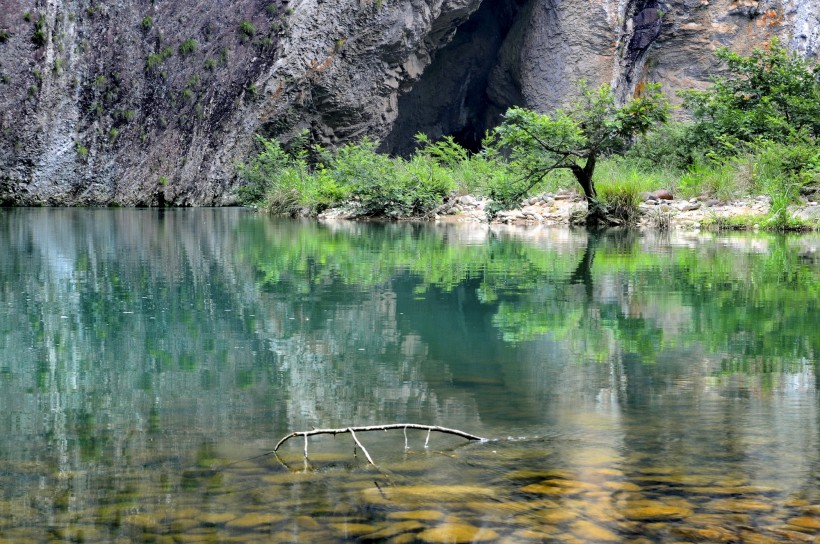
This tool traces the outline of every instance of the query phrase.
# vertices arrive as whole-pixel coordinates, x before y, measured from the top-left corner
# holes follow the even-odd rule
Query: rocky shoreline
[[[644,201],[639,206],[640,218],[638,222],[638,228],[653,228],[664,227],[688,230],[697,230],[722,220],[759,217],[762,221],[771,209],[771,198],[763,195],[727,201],[706,197],[683,199],[674,198],[667,190],[644,194]],[[546,225],[567,225],[573,222],[573,218],[584,215],[587,207],[582,197],[571,191],[560,191],[552,193],[544,193],[524,200],[519,208],[499,212],[493,220],[489,222],[486,210],[489,200],[466,195],[454,198],[437,209],[435,216],[435,222],[456,223],[460,222]],[[820,227],[820,203],[810,197],[802,200],[799,205],[790,206],[789,212],[794,218]],[[752,228],[760,225],[752,222]]]

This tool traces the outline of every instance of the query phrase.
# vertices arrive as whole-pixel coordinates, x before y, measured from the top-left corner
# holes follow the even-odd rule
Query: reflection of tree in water
[[[482,433],[481,425],[549,423],[561,398],[609,398],[628,415],[670,404],[678,394],[753,396],[782,389],[785,380],[818,380],[820,274],[815,263],[799,259],[785,239],[766,239],[765,251],[727,247],[734,239],[706,241],[689,248],[653,242],[640,235],[545,231],[530,239],[513,231],[356,224],[330,227],[277,222],[243,212],[201,211],[160,213],[133,210],[67,211],[43,210],[21,220],[0,222],[4,247],[20,247],[0,265],[3,316],[0,411],[19,415],[2,420],[0,450],[54,464],[55,470],[122,462],[136,470],[163,454],[170,468],[203,443],[218,444],[221,437],[277,435],[293,428],[402,419],[431,420]],[[694,423],[666,416],[665,424],[693,428]],[[123,456],[130,449],[143,456]]]

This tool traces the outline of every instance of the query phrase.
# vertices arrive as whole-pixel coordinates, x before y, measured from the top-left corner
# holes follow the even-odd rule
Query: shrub
[[[240,164],[239,171],[245,181],[237,188],[237,195],[241,203],[248,205],[254,205],[260,203],[272,187],[278,174],[289,166],[290,160],[288,156],[281,147],[278,141],[258,137],[257,142],[263,149],[246,164]]]
[[[788,51],[773,37],[767,49],[756,49],[747,57],[720,48],[716,56],[726,65],[726,75],[713,78],[712,88],[707,90],[691,90],[682,93],[685,107],[690,110],[695,120],[692,130],[693,137],[701,148],[709,149],[723,156],[733,155],[744,149],[741,144],[762,138],[767,140],[785,142],[796,133],[802,131],[815,137],[820,135],[820,67],[811,64],[797,53]]]
[[[141,24],[141,26],[142,30],[148,32],[146,31],[152,30],[151,29],[153,25],[153,18],[150,16],[146,16],[142,19]]]
[[[256,28],[251,22],[247,21],[242,21],[239,26],[240,38],[244,41],[248,40],[253,38],[256,33]]]
[[[169,58],[173,55],[173,49],[170,47],[166,47],[159,52],[150,54],[149,55],[146,61],[146,71],[150,72],[155,70],[160,64]]]
[[[196,50],[197,44],[196,40],[192,39],[187,39],[180,44],[178,48],[178,53],[179,51],[180,56],[187,56],[193,54]]]
[[[337,183],[321,164],[315,171],[311,172],[305,159],[307,153],[304,148],[294,148],[290,154],[283,149],[278,141],[257,137],[258,142],[262,149],[250,162],[239,166],[239,171],[245,181],[237,190],[237,196],[242,204],[260,206],[275,214],[284,215],[297,215],[303,211],[317,212],[337,203],[348,196],[348,192]]]
[[[39,47],[41,47],[45,45],[47,41],[46,22],[45,16],[41,14],[37,19],[35,23],[34,31],[31,38],[32,42]]]
[[[625,156],[635,162],[640,168],[653,169],[660,167],[673,170],[685,170],[698,157],[699,151],[693,143],[689,126],[679,122],[671,122],[667,124],[657,126],[648,133],[637,138]]]
[[[84,160],[88,157],[89,151],[88,147],[84,146],[80,141],[75,141],[75,149],[79,158]]]

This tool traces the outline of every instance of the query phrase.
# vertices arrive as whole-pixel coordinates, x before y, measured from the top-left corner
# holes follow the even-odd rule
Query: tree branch
[[[518,192],[512,199],[516,201],[528,192],[539,183],[549,174],[553,171],[560,169],[568,169],[573,170],[573,167],[577,167],[576,163],[568,164],[564,164],[564,161],[567,160],[568,156],[564,156],[551,166],[545,170],[538,169],[528,173],[519,181],[533,180],[526,188]]]
[[[561,161],[565,160],[568,156],[574,156],[581,159],[586,158],[586,154],[581,151],[563,150],[559,150],[550,146],[526,127],[521,125],[516,125],[534,140],[545,150],[551,153],[562,156]]]
[[[355,433],[353,428],[348,428],[348,432],[349,431],[353,439],[357,445],[363,452],[369,463],[375,467],[376,466],[367,450],[359,440]]]
[[[293,432],[283,437],[276,445],[271,453],[275,452],[286,442],[290,439],[299,436],[303,436],[306,443],[308,436],[327,434],[335,435],[340,434],[350,433],[356,442],[365,452],[369,461],[373,464],[366,451],[361,445],[356,437],[355,432],[383,431],[394,429],[417,429],[437,432],[459,436],[468,440],[486,442],[487,439],[459,430],[437,426],[407,423],[341,428],[315,429],[308,431],[301,431]],[[307,456],[307,449],[305,443],[305,453]]]

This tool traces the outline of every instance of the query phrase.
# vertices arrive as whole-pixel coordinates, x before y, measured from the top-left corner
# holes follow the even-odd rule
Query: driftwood
[[[308,459],[308,437],[314,435],[329,434],[333,435],[350,433],[357,447],[361,449],[370,464],[376,466],[367,450],[357,437],[356,432],[384,431],[396,429],[404,429],[405,449],[408,449],[406,429],[428,430],[424,447],[428,446],[430,435],[432,431],[459,436],[468,440],[484,442],[488,440],[463,431],[437,426],[405,423],[384,425],[322,429],[293,432],[283,437],[276,445],[271,453],[276,453],[283,444],[292,438],[302,436],[304,440],[304,457]]]

